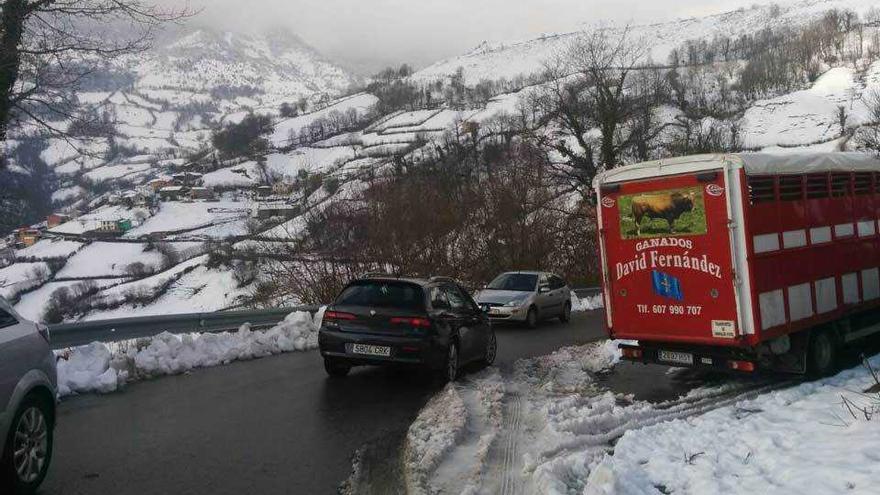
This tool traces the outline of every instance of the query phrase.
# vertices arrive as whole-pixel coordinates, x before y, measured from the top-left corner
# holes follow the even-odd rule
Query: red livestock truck
[[[834,370],[839,347],[880,330],[880,233],[880,160],[858,153],[704,155],[649,162],[610,170],[596,177],[599,239],[607,329],[613,338],[638,341],[620,346],[625,360],[686,366],[720,368],[749,372],[766,369],[822,375]]]

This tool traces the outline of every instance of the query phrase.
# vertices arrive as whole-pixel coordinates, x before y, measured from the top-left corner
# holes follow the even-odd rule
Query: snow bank
[[[602,293],[591,296],[589,296],[580,299],[573,291],[571,297],[572,303],[572,312],[578,312],[593,311],[604,307]]]
[[[183,373],[197,368],[210,367],[241,360],[248,360],[288,352],[313,350],[317,348],[318,329],[320,325],[321,311],[314,317],[306,312],[295,312],[290,314],[279,324],[267,331],[252,331],[249,324],[245,324],[236,332],[175,335],[166,332],[151,338],[108,344],[98,342],[58,353],[61,358],[58,363],[58,383],[60,396],[91,392],[106,393],[113,392],[129,381],[150,377]]]
[[[74,349],[66,358],[58,361],[58,379],[59,395],[63,396],[78,392],[89,392],[108,393],[116,390],[127,380],[127,372],[123,371],[119,358],[115,361],[113,354],[107,346],[101,343],[96,342],[91,344]]]
[[[404,455],[406,485],[408,493],[421,493],[420,487],[426,486],[427,477],[454,446],[463,433],[466,422],[466,408],[461,395],[453,384],[449,384],[443,391],[431,399],[410,427],[407,434]]]
[[[469,376],[457,383],[448,385],[428,403],[408,430],[404,451],[404,478],[408,493],[476,493],[489,453],[495,442],[502,425],[502,411],[505,385],[497,368],[491,368]]]
[[[866,368],[858,367],[831,378],[763,395],[687,419],[679,419],[626,433],[617,444],[612,455],[606,455],[600,464],[593,469],[584,492],[588,494],[643,493],[670,493],[723,493],[727,494],[782,493],[796,494],[875,493],[880,480],[880,420],[858,421],[848,414],[841,402],[841,395],[860,402],[880,400],[876,393],[867,396],[860,393],[875,383]],[[871,360],[875,367],[880,365],[880,356]]]

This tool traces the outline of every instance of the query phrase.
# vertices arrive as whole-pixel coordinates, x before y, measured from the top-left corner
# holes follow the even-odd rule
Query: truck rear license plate
[[[689,353],[668,351],[660,350],[658,353],[658,359],[661,361],[672,363],[689,365],[693,365],[694,360],[693,355]]]
[[[390,357],[391,353],[391,347],[360,344],[352,344],[350,350],[351,353],[365,355],[385,357]]]

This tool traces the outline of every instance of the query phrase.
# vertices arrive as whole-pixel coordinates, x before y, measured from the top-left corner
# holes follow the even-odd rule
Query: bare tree
[[[56,122],[84,118],[76,114],[75,89],[102,64],[121,55],[137,53],[148,48],[158,27],[167,22],[180,19],[191,14],[188,10],[160,8],[142,0],[0,0],[0,142],[4,142],[11,124],[27,119],[51,135],[67,137],[67,130]]]
[[[855,140],[858,147],[880,155],[880,91],[874,91],[865,97],[865,103],[869,111],[871,122],[860,128],[857,133]]]
[[[656,79],[656,73],[644,75],[647,50],[644,42],[633,39],[629,27],[618,31],[600,29],[581,34],[567,49],[545,65],[545,77],[548,81],[531,101],[539,116],[535,129],[550,128],[554,132],[534,136],[538,144],[555,152],[568,162],[568,178],[579,184],[578,189],[587,189],[597,171],[602,168],[612,168],[622,163],[627,154],[643,157],[648,153],[646,145],[659,134],[663,126],[652,117],[651,108],[654,103],[651,92],[655,86],[649,79]]]
[[[581,35],[569,48],[567,56],[571,69],[582,77],[589,86],[588,93],[594,108],[596,123],[601,133],[599,164],[608,168],[618,165],[620,152],[632,143],[626,138],[621,139],[618,134],[624,124],[631,119],[636,110],[632,104],[633,92],[631,75],[645,62],[648,50],[646,44],[640,40],[632,40],[629,28],[625,28],[618,34],[600,29]]]
[[[841,132],[841,135],[845,134],[847,129],[847,125],[849,118],[849,114],[846,106],[842,105],[838,105],[837,107],[835,116]]]

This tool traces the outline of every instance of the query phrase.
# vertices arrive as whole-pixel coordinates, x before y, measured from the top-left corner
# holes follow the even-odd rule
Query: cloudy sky
[[[541,34],[575,29],[583,23],[607,22],[626,23],[656,22],[681,17],[718,13],[754,4],[756,0],[615,0],[611,1],[581,0],[246,0],[189,0],[191,5],[203,9],[197,21],[234,29],[257,29],[280,26],[288,27],[327,56],[358,71],[371,71],[380,67],[405,61],[420,66],[467,51],[485,40],[498,41],[531,38]],[[159,0],[178,7],[182,0]]]

